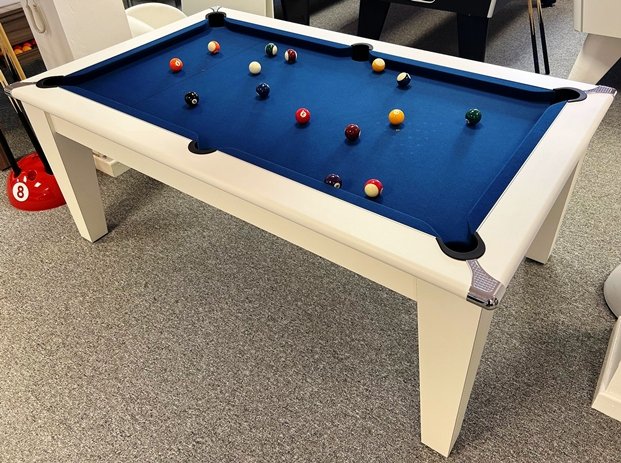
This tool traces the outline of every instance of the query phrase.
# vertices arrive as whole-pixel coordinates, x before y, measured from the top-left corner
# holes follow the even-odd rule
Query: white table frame
[[[128,166],[417,301],[420,369],[421,441],[447,457],[459,433],[494,311],[468,301],[479,281],[491,284],[491,292],[476,295],[497,302],[525,255],[545,263],[551,252],[564,211],[588,144],[613,99],[612,93],[592,93],[584,102],[567,104],[478,230],[488,249],[480,259],[468,262],[451,259],[442,252],[433,237],[220,152],[200,157],[187,151],[188,139],[58,88],[40,89],[31,84],[12,89],[12,95],[22,101],[62,190],[81,236],[93,242],[108,232],[91,150],[109,153]],[[573,86],[589,91],[592,86],[369,40],[378,51],[550,88]],[[199,14],[29,79],[33,82],[47,75],[68,74],[203,19],[204,14]],[[229,17],[342,43],[358,43],[359,38],[225,9]]]

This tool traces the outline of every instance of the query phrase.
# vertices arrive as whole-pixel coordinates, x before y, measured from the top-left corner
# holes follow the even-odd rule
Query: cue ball
[[[277,46],[273,43],[268,43],[265,47],[265,54],[270,57],[276,56],[278,50]]]
[[[382,193],[383,189],[383,185],[379,180],[375,179],[370,179],[365,182],[364,187],[364,192],[367,197],[372,198],[376,198]]]
[[[395,125],[399,125],[403,123],[405,118],[405,115],[403,111],[399,109],[392,109],[389,114],[388,117],[390,124]]]
[[[178,72],[182,70],[183,66],[183,64],[182,60],[176,57],[174,57],[169,61],[169,65],[170,69],[174,72]]]
[[[338,174],[332,173],[325,177],[324,182],[329,185],[333,187],[338,189],[342,187],[342,182],[341,178]]]
[[[407,87],[410,83],[411,82],[411,78],[410,74],[406,72],[401,72],[397,77],[397,83],[399,87],[403,87],[403,88]]]
[[[297,53],[296,51],[292,49],[287,49],[284,54],[284,58],[286,62],[291,64],[296,62],[297,58]]]
[[[311,115],[309,110],[305,108],[300,108],[296,111],[295,116],[297,123],[302,124],[302,125],[307,124],[310,120]]]
[[[384,60],[380,58],[375,58],[372,63],[372,67],[373,71],[377,72],[381,72],[384,71],[385,67],[385,62]]]
[[[207,46],[208,50],[211,54],[215,54],[219,53],[221,48],[220,44],[216,41],[210,41]]]
[[[346,127],[344,132],[347,139],[348,140],[352,142],[358,140],[360,136],[361,132],[361,131],[360,127],[356,124],[348,124]]]
[[[256,88],[256,92],[259,97],[263,99],[268,97],[268,96],[270,92],[270,88],[268,84],[263,82],[259,84]]]
[[[249,65],[248,68],[250,73],[254,75],[256,75],[260,73],[261,71],[261,65],[260,63],[256,61],[252,61]]]
[[[198,93],[197,93],[193,91],[186,93],[184,98],[187,105],[191,107],[194,107],[198,105],[199,101],[199,97]]]

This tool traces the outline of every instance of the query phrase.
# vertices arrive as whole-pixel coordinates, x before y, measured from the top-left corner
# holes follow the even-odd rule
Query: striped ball
[[[406,72],[401,72],[397,77],[397,83],[399,87],[406,87],[410,84],[411,80],[411,76]]]

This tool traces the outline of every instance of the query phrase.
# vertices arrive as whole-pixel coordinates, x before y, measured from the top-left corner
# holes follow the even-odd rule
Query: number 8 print
[[[26,184],[22,183],[16,183],[15,185],[14,183],[12,190],[12,194],[16,201],[23,202],[27,200],[29,196],[29,190]]]

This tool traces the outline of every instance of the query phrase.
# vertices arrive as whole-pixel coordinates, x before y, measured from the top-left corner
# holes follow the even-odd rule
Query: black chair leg
[[[488,25],[489,21],[487,17],[473,16],[457,14],[458,36],[458,52],[460,57],[478,61],[484,61],[485,59]]]
[[[390,5],[390,3],[378,0],[360,0],[358,28],[357,36],[374,39],[379,39],[383,28]]]

